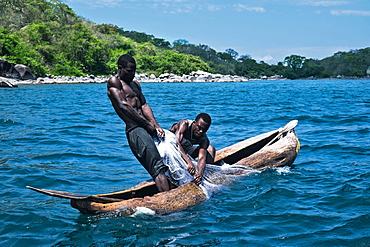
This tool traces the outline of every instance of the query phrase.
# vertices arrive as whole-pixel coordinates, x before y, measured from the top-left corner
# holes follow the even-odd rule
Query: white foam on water
[[[145,215],[155,215],[155,211],[146,207],[137,207],[134,214],[130,215],[130,217],[135,217]]]
[[[290,167],[286,166],[282,167],[279,167],[275,168],[276,171],[279,175],[282,174],[290,173],[291,171],[290,172]]]

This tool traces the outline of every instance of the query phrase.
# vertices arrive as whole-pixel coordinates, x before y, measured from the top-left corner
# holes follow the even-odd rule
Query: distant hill
[[[179,75],[188,74],[193,71],[202,70],[207,72],[245,76],[255,78],[263,76],[282,75],[288,78],[317,77],[317,78],[342,76],[347,77],[362,77],[366,75],[366,71],[370,64],[370,48],[337,53],[330,57],[320,60],[314,60],[294,55],[288,57],[277,65],[269,65],[263,62],[258,63],[248,56],[238,57],[238,53],[232,49],[219,53],[207,45],[198,45],[190,44],[185,40],[178,40],[172,43],[160,38],[140,32],[124,30],[113,24],[95,24],[80,17],[66,4],[58,0],[6,0],[0,2],[0,56],[14,64],[24,64],[31,68],[36,75],[41,76],[46,74],[80,76],[88,74],[101,75],[116,74],[116,62],[119,56],[125,53],[135,56],[138,66],[138,72],[158,75],[164,73],[171,73]]]

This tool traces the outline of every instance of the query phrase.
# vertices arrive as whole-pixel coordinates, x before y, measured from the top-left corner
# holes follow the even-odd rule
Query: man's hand
[[[158,134],[157,130],[154,125],[150,123],[151,124],[147,124],[145,128],[148,132],[149,134],[153,136],[158,135],[157,132]]]
[[[202,180],[202,175],[201,175],[198,173],[197,172],[194,176],[194,181],[197,185],[201,185],[200,184]]]
[[[187,166],[187,168],[188,172],[192,175],[194,175],[196,171],[195,167],[192,162],[191,162],[187,163],[188,168]]]
[[[160,128],[156,128],[156,130],[158,138],[163,139],[165,136],[165,132],[162,128],[158,127]]]

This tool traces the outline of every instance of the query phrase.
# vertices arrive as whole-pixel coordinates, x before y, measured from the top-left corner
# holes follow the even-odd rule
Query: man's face
[[[126,66],[127,67],[119,67],[119,77],[124,81],[127,83],[133,81],[134,77],[135,77],[136,65],[137,64],[133,63],[128,62]]]
[[[206,122],[201,118],[196,121],[194,121],[192,129],[194,137],[200,137],[205,134],[208,130],[210,126],[210,124]]]

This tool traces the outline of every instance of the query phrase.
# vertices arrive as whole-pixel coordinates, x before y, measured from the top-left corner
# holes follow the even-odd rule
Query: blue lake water
[[[146,172],[131,153],[125,135],[125,125],[116,115],[107,97],[105,84],[37,85],[22,85],[14,89],[0,88],[0,169],[1,173],[0,196],[0,246],[370,246],[370,79],[359,80],[322,80],[264,81],[233,83],[142,83],[143,91],[160,125],[167,129],[175,122],[184,118],[193,119],[199,112],[207,112],[213,117],[213,123],[208,133],[212,144],[219,149],[256,135],[276,129],[294,119],[300,120],[296,130],[301,143],[301,150],[291,169],[276,170],[270,169],[240,179],[200,205],[170,215],[160,216],[117,217],[85,215],[70,207],[68,200],[50,197],[25,188],[29,186],[87,194],[120,191],[149,178]]]

